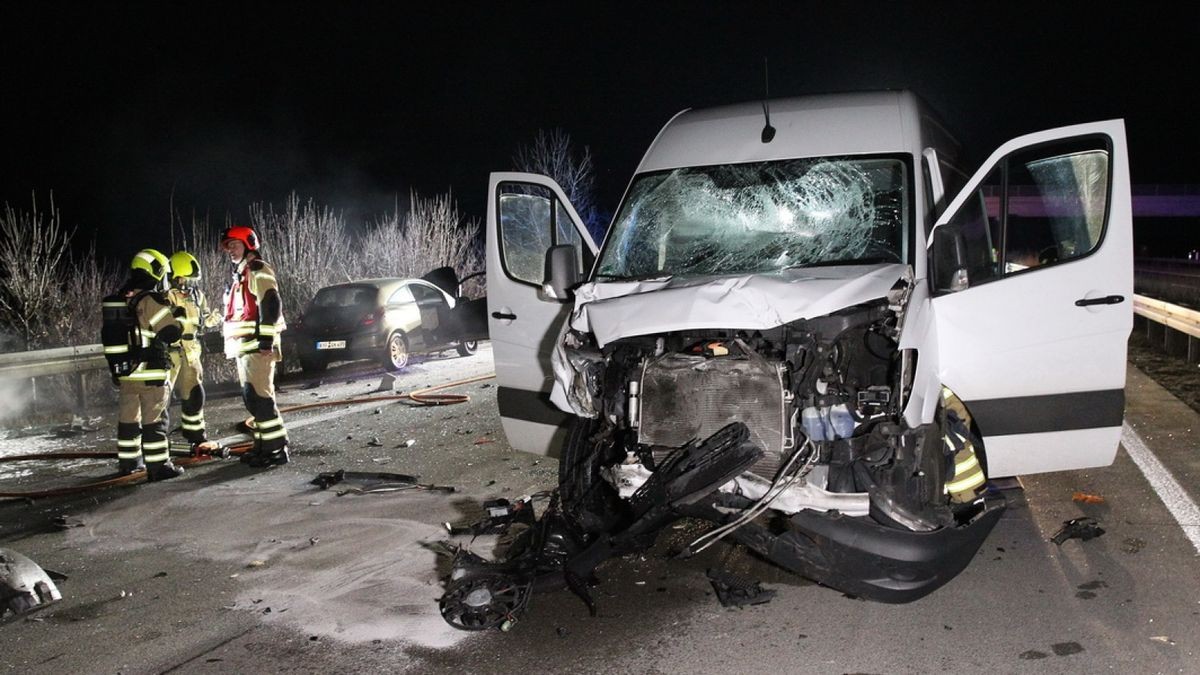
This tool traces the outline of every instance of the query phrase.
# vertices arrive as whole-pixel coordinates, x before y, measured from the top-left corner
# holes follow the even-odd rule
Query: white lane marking
[[[1129,455],[1137,465],[1191,542],[1200,555],[1200,509],[1165,467],[1149,449],[1141,438],[1129,425],[1123,425],[1121,442]]]

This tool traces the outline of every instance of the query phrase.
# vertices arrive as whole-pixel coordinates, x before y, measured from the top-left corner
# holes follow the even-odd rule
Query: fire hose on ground
[[[444,390],[494,378],[495,374],[491,373],[422,389],[413,392],[379,396],[365,396],[297,405],[281,408],[279,413],[288,413],[322,407],[408,400],[422,407],[449,405],[470,402],[470,396],[466,394],[438,393]],[[0,491],[0,499],[34,499],[69,495],[105,488],[136,483],[145,478],[145,469],[130,474],[84,484],[44,490],[22,491]],[[57,452],[0,457],[0,463],[27,461],[55,461],[89,459],[117,459],[117,451],[82,451],[78,452]],[[188,466],[213,461],[214,457],[206,455],[173,457],[175,465]],[[253,444],[250,440],[223,447],[230,455],[237,456],[249,451]]]

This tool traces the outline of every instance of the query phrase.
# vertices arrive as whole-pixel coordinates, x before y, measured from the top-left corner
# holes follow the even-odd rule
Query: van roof
[[[904,152],[920,154],[920,124],[929,114],[917,96],[907,90],[806,96],[771,100],[769,104],[771,124],[777,132],[770,143],[762,143],[761,132],[764,126],[763,102],[759,101],[702,109],[681,111],[664,126],[639,165],[639,172],[685,167],[806,157]]]

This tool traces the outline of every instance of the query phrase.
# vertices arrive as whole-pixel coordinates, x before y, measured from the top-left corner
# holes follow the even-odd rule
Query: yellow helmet
[[[157,281],[161,281],[170,269],[170,263],[167,257],[159,251],[152,249],[144,249],[135,254],[130,266],[131,270],[140,270],[144,271]]]
[[[183,278],[193,281],[197,281],[201,279],[201,274],[200,267],[196,258],[191,254],[185,251],[179,251],[172,255],[169,262],[172,278]]]

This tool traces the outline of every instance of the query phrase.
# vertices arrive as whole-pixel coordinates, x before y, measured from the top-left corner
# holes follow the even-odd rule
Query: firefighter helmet
[[[147,273],[156,281],[161,281],[169,271],[170,267],[170,263],[167,257],[160,252],[154,249],[143,249],[136,254],[133,259],[130,266],[131,270],[141,270]]]
[[[258,249],[259,244],[259,240],[256,234],[252,228],[244,226],[233,226],[226,229],[222,237],[222,244],[228,241],[233,240],[242,242],[248,251],[254,251]]]
[[[171,274],[173,278],[183,278],[193,281],[199,281],[202,277],[198,261],[193,255],[185,251],[180,251],[173,254],[170,259]]]

